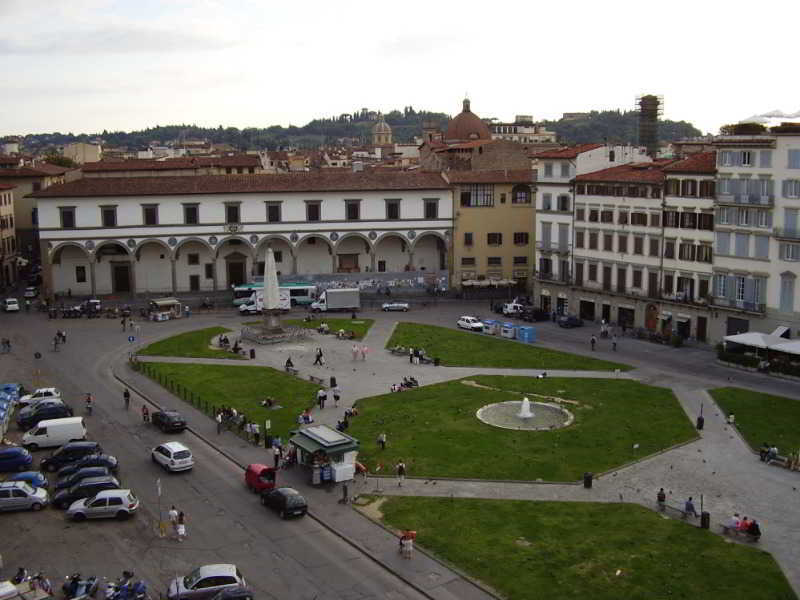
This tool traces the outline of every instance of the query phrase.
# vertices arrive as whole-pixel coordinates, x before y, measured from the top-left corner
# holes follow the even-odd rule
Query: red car
[[[245,475],[245,484],[248,489],[255,493],[260,493],[265,490],[271,490],[275,488],[276,471],[273,467],[269,467],[263,464],[251,464],[246,468]]]

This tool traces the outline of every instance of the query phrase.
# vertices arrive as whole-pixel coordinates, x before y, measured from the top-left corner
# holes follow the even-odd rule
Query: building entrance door
[[[227,261],[227,278],[229,286],[236,286],[244,284],[246,282],[245,269],[245,262],[235,261]]]
[[[605,304],[602,304],[602,309],[601,318],[608,324],[611,320],[611,306],[608,304],[603,303]]]
[[[359,272],[359,267],[358,254],[339,254],[338,257],[339,261],[338,270],[340,272]]]
[[[200,291],[200,275],[189,275],[189,283],[190,291]]]
[[[129,293],[131,290],[130,275],[130,263],[111,263],[112,273],[112,291],[115,293]]]
[[[658,323],[658,308],[653,304],[649,304],[646,309],[645,316],[645,328],[651,331],[655,331],[657,327]]]

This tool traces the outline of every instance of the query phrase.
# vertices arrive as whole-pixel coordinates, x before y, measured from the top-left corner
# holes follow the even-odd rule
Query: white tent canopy
[[[770,346],[769,349],[771,350],[793,354],[800,355],[800,340],[789,341],[785,340],[781,342]]]
[[[750,332],[741,334],[725,336],[724,339],[725,342],[732,343],[759,348],[770,348],[775,345],[786,342],[786,339],[778,336],[755,332]]]

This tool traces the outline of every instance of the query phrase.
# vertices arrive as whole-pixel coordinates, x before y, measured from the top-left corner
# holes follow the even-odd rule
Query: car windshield
[[[173,454],[173,458],[178,459],[186,459],[191,457],[191,453],[187,450],[180,450],[182,451],[178,451]]]
[[[127,502],[131,504],[135,503],[138,501],[137,497],[132,493],[134,492],[130,492],[128,495]]]
[[[191,589],[202,577],[200,567],[188,575],[183,578],[184,588]]]
[[[34,494],[35,492],[33,488],[26,482],[19,482],[19,483],[18,487],[24,491],[29,494]]]
[[[304,499],[301,495],[294,494],[286,496],[286,507],[297,507],[302,506],[306,503]]]

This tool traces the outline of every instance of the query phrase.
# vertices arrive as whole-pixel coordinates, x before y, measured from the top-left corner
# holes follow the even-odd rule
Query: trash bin
[[[700,527],[703,529],[710,529],[710,513],[707,511],[702,511],[701,514],[701,520]]]
[[[435,357],[433,360],[434,366],[440,366],[440,359],[439,357]]]
[[[697,417],[696,426],[697,430],[702,430],[704,427],[704,417],[701,415]]]
[[[312,485],[319,485],[322,480],[321,468],[318,466],[312,467],[311,480]]]
[[[250,359],[255,359],[256,357],[255,349],[251,348],[249,352]]]
[[[583,483],[584,487],[588,489],[592,488],[593,480],[593,473],[589,472],[585,472],[583,478]]]

